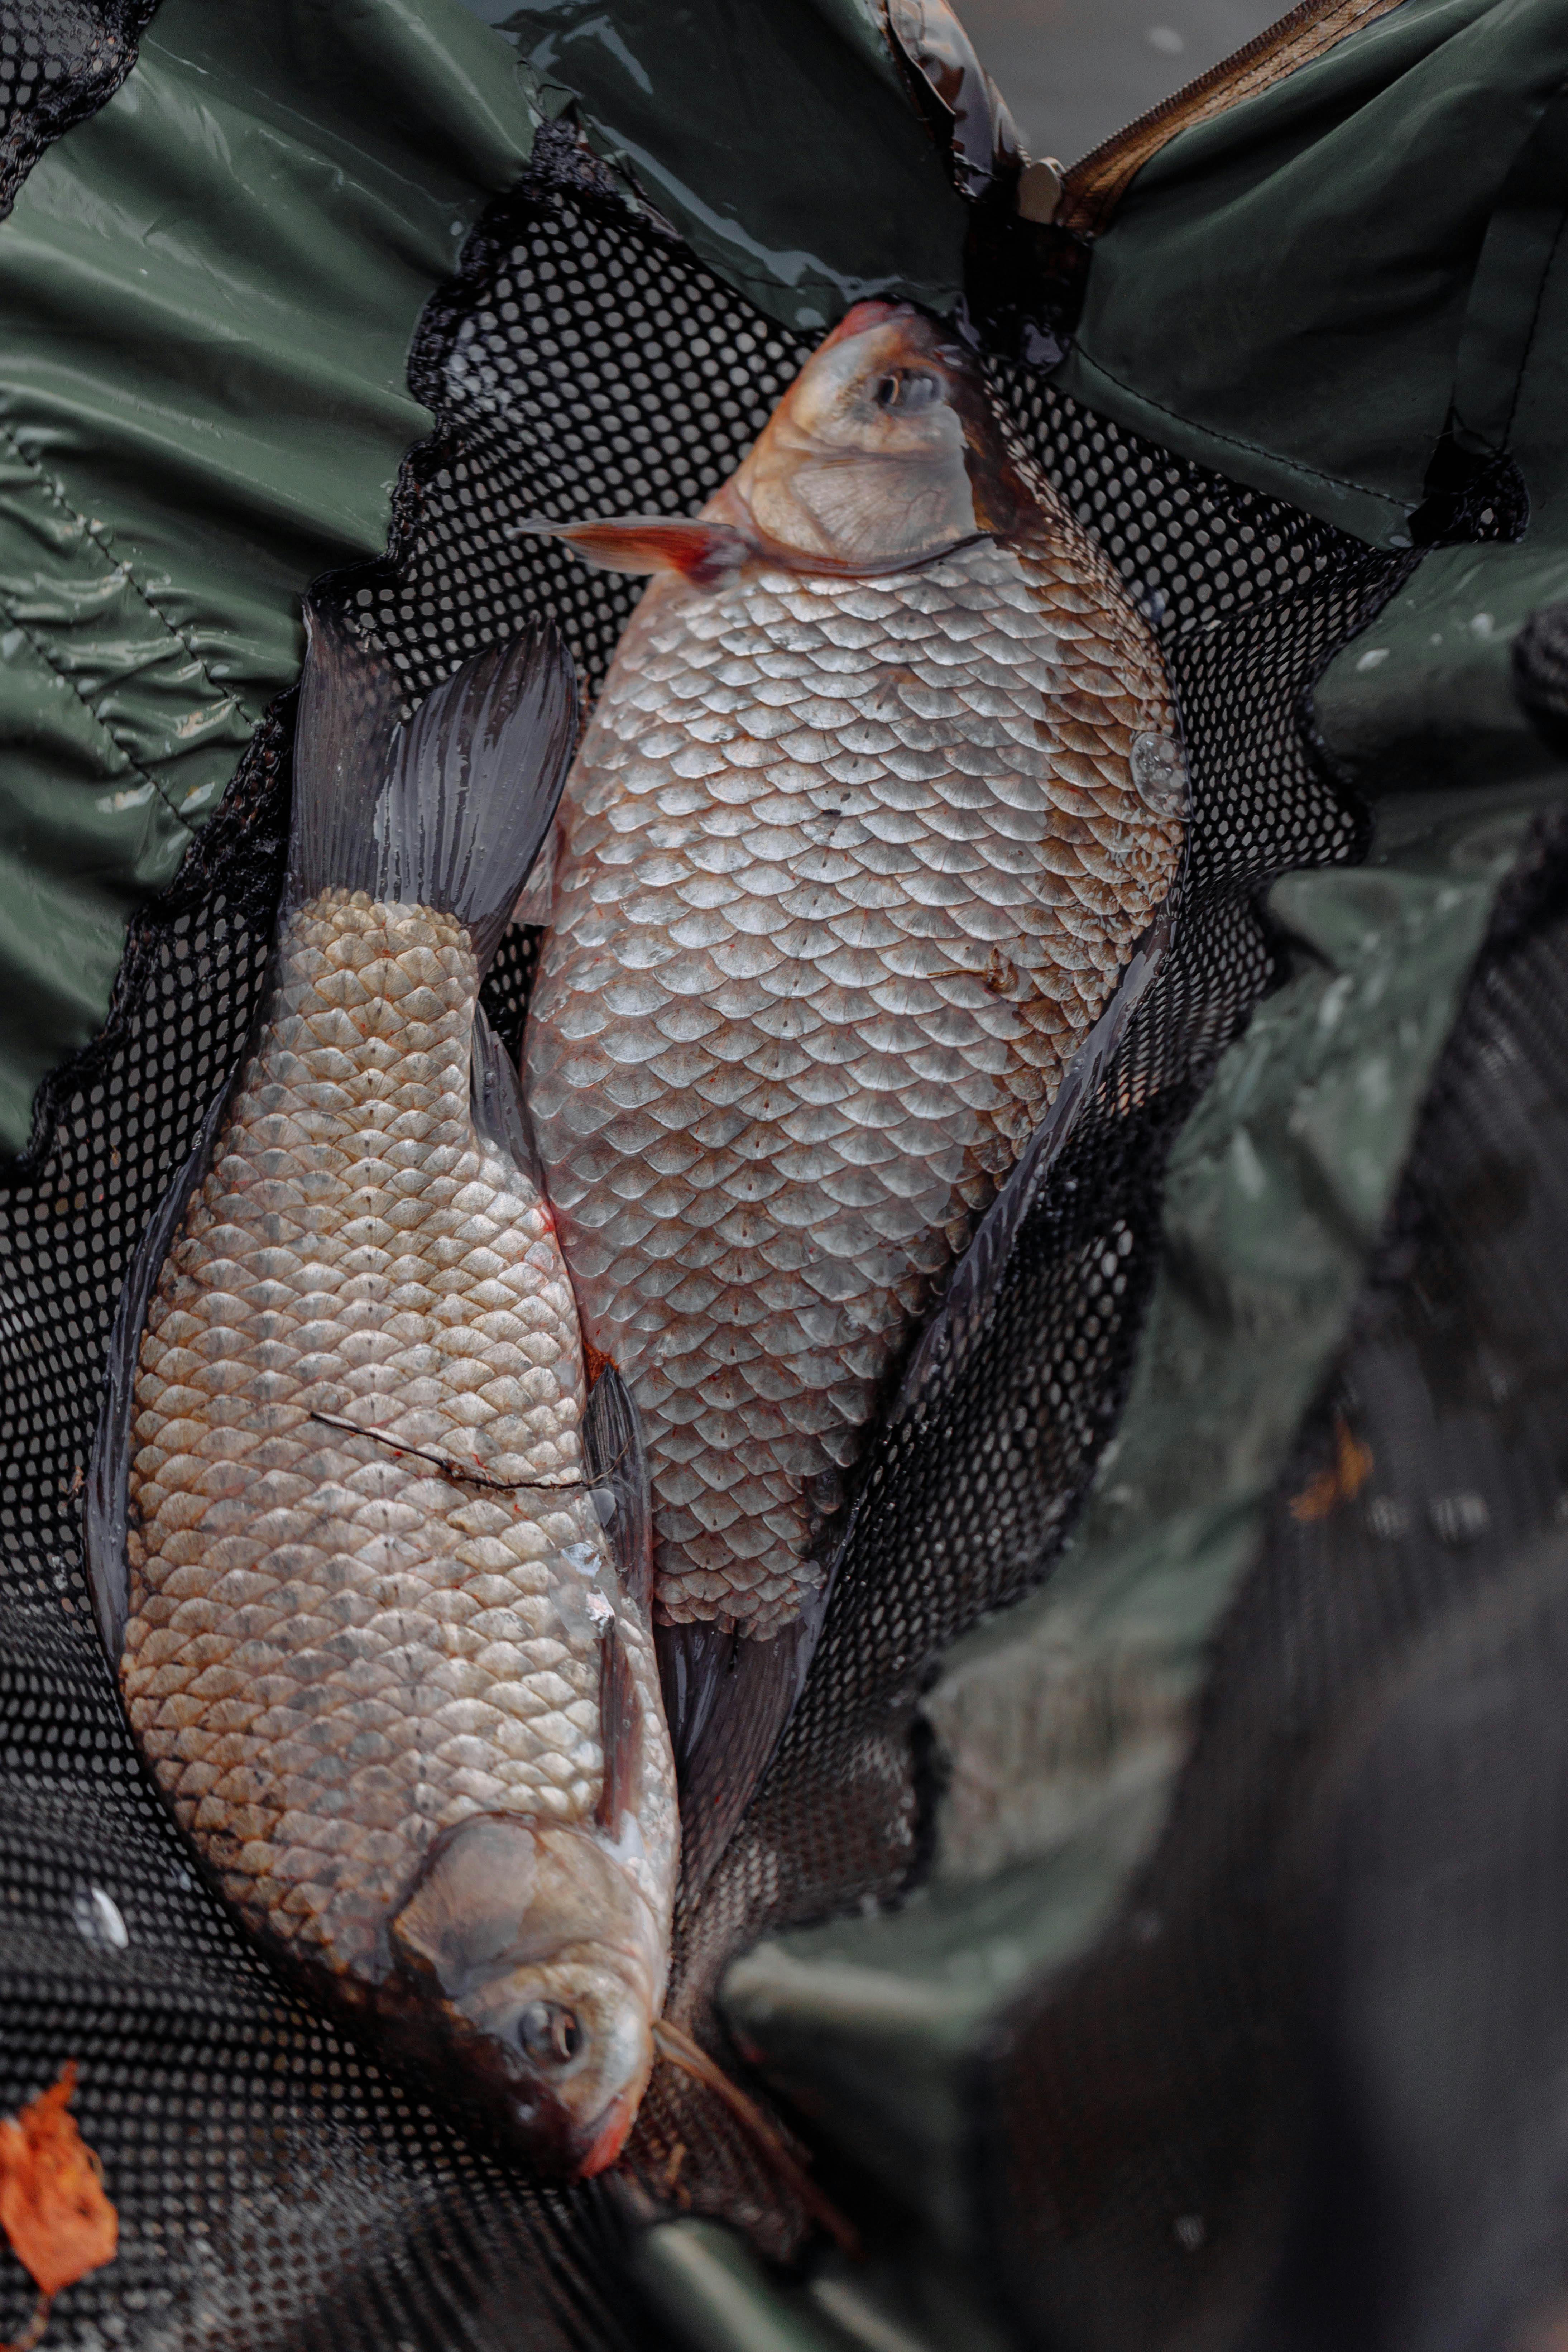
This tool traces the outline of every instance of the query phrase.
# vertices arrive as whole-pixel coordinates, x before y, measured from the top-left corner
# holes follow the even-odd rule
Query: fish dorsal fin
[[[623,1379],[613,1364],[604,1363],[590,1391],[584,1426],[584,1443],[588,1472],[596,1487],[608,1493],[613,1507],[608,1530],[620,1590],[642,1614],[651,1609],[653,1583],[652,1523],[649,1480],[637,1412]]]
[[[534,518],[512,527],[518,534],[556,538],[595,568],[637,575],[670,570],[704,590],[721,588],[734,579],[757,551],[744,533],[723,522],[650,515],[637,515],[613,519],[591,519],[572,524]]]
[[[623,1815],[636,1808],[641,1748],[642,1714],[640,1696],[616,1620],[612,1615],[604,1625],[600,1642],[599,1710],[604,1773],[595,1822],[614,1838]]]
[[[96,1621],[111,1669],[119,1669],[129,1608],[128,1483],[135,1379],[142,1329],[154,1286],[191,1197],[206,1171],[231,1091],[226,1087],[206,1112],[194,1147],[162,1199],[135,1251],[121,1295],[105,1365],[104,1391],[87,1482],[84,1536],[86,1574]]]

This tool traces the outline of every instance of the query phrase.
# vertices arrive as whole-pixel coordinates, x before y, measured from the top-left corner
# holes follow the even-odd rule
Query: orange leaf
[[[1289,1503],[1289,1514],[1300,1524],[1328,1517],[1340,1503],[1353,1499],[1364,1486],[1374,1465],[1373,1451],[1353,1435],[1342,1415],[1334,1415],[1335,1455],[1332,1466],[1318,1472]]]
[[[67,2107],[76,2086],[77,2067],[74,2060],[65,2066],[57,2084],[22,2109],[19,2116],[0,2121],[0,2223],[12,2248],[46,2296],[50,2296],[109,2262],[117,2251],[118,2223],[116,2210],[105,2193],[99,2159],[84,2142]]]

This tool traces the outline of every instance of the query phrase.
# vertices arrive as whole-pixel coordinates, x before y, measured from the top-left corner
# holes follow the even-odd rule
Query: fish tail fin
[[[579,709],[571,656],[552,624],[535,621],[518,639],[485,649],[435,689],[406,722],[400,718],[405,687],[389,657],[367,650],[320,609],[306,606],[309,647],[301,690],[289,870],[289,898],[295,905],[328,887],[362,889],[379,900],[427,905],[454,914],[468,927],[482,970],[494,955],[512,907],[552,820],[574,747]]]
[[[307,645],[295,740],[287,898],[295,906],[330,887],[372,890],[375,877],[375,811],[400,724],[405,686],[390,658],[366,648],[321,608],[307,601],[304,608]]]

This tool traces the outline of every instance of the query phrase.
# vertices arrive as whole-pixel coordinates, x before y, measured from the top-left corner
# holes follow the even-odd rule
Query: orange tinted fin
[[[643,515],[566,524],[535,519],[511,527],[520,535],[551,536],[560,540],[595,568],[634,574],[674,571],[699,587],[712,589],[725,585],[737,575],[754,551],[744,534],[728,525],[705,520]]]

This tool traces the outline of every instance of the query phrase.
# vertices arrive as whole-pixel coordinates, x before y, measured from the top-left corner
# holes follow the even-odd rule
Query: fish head
[[[854,572],[893,569],[927,561],[978,535],[1013,528],[1026,495],[1006,455],[996,417],[976,369],[948,331],[910,304],[871,300],[857,304],[806,362],[742,466],[706,510],[710,518],[733,524],[784,560]]]
[[[662,2005],[668,1954],[650,1907],[630,1876],[588,1830],[507,1815],[476,1815],[442,1833],[388,1931],[394,1969],[381,2005],[393,2042],[541,2174],[567,2181],[589,2178],[616,2160],[634,2119],[653,2064],[653,2026]]]

